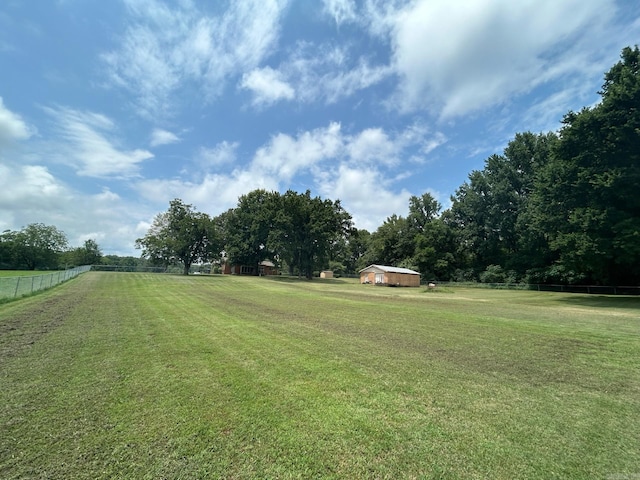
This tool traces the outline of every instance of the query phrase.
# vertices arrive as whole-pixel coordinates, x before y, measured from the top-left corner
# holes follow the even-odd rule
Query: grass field
[[[24,277],[31,276],[44,275],[52,273],[51,271],[25,270],[0,270],[0,278],[9,277],[26,276]]]
[[[528,479],[575,478],[640,479],[640,299],[536,292],[453,289],[433,291],[365,286],[349,281],[312,281],[222,276],[190,276],[89,272],[46,292],[0,306],[0,478],[454,478]]]

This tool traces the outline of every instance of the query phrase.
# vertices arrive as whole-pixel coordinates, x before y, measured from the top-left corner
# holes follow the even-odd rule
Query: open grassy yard
[[[10,277],[25,276],[23,277],[32,276],[43,275],[52,273],[52,271],[24,270],[0,270],[0,278]]]
[[[89,272],[47,292],[0,306],[0,478],[290,478],[629,479],[640,479],[640,298],[589,296],[540,292],[449,289],[434,291],[367,286],[350,281],[305,281],[263,278]]]

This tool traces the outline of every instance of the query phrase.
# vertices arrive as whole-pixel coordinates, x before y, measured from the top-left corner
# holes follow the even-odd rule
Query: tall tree
[[[328,266],[331,251],[336,244],[346,241],[351,230],[351,217],[342,207],[339,201],[323,200],[319,197],[312,198],[310,191],[300,194],[290,190],[281,197],[280,206],[273,229],[269,237],[271,244],[281,257],[290,266],[290,273],[294,267],[308,279],[312,278],[313,272]]]
[[[410,234],[411,229],[408,220],[404,217],[393,214],[385,220],[381,226],[371,234],[370,241],[370,247],[365,257],[368,264],[380,264],[396,266],[407,260],[412,258],[415,247],[413,242],[413,238]]]
[[[428,224],[438,216],[442,207],[441,205],[430,193],[426,192],[421,197],[411,196],[409,202],[409,213],[407,219],[410,227],[414,232],[419,233],[423,231]]]
[[[547,232],[550,247],[555,255],[551,271],[561,281],[587,282],[615,284],[640,282],[640,271],[628,266],[640,264],[640,197],[637,192],[640,181],[640,52],[637,46],[623,49],[620,61],[606,73],[601,93],[602,100],[598,105],[565,115],[558,145],[552,160],[540,176],[536,197],[536,219],[540,227]]]
[[[24,228],[12,236],[14,257],[17,265],[23,266],[30,270],[49,268],[58,268],[58,260],[59,256],[68,246],[68,242],[65,234],[54,226],[48,226],[41,223],[33,223]]]
[[[208,215],[196,211],[192,205],[185,204],[179,199],[175,199],[170,202],[169,210],[156,216],[151,227],[145,236],[136,240],[136,248],[143,248],[142,256],[166,266],[179,262],[183,268],[183,274],[188,275],[191,265],[199,261],[208,261],[218,256],[221,249],[216,233],[214,223]]]
[[[226,212],[216,219],[223,225],[224,249],[228,259],[231,263],[252,266],[257,275],[258,265],[262,260],[274,260],[274,252],[267,246],[270,232],[274,227],[278,210],[278,202],[279,194],[275,192],[270,192],[263,189],[258,189],[241,196],[238,200],[237,207]]]
[[[102,253],[98,244],[94,239],[87,239],[81,247],[76,247],[69,252],[69,257],[72,264],[79,265],[93,265],[100,264],[102,259]]]
[[[538,233],[532,230],[528,209],[537,174],[547,163],[558,137],[553,133],[535,135],[531,132],[517,133],[505,149],[503,155],[492,155],[486,160],[484,170],[474,171],[469,175],[469,180],[456,191],[451,209],[454,221],[462,233],[463,240],[471,253],[472,265],[477,274],[490,265],[500,265],[508,269],[514,269],[523,275],[535,257],[543,255]]]
[[[360,229],[354,228],[350,233],[348,240],[346,243],[346,253],[344,262],[346,273],[356,273],[361,269],[367,267],[364,263],[366,258],[365,256],[369,247],[371,234],[365,229]]]
[[[17,232],[9,230],[5,230],[0,236],[0,269],[16,269],[15,246],[15,237]]]

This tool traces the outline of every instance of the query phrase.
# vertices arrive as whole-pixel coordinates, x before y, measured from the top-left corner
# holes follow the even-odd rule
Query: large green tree
[[[72,265],[96,265],[102,263],[102,253],[98,244],[94,239],[89,239],[84,242],[82,246],[71,249],[64,253],[65,263]]]
[[[136,240],[136,248],[143,249],[142,256],[149,259],[153,263],[166,266],[178,263],[182,265],[184,275],[188,275],[191,265],[199,261],[208,261],[219,258],[221,246],[217,236],[214,222],[208,215],[196,211],[192,205],[185,204],[181,199],[175,199],[170,202],[169,211],[158,214],[155,218],[150,229],[145,236]]]
[[[453,222],[461,234],[461,239],[470,254],[471,266],[478,274],[490,265],[500,265],[506,269],[515,270],[522,276],[544,256],[544,242],[539,239],[540,233],[531,227],[530,200],[535,187],[537,174],[548,162],[558,137],[553,133],[536,134],[527,132],[517,134],[505,149],[503,155],[492,155],[486,160],[484,170],[474,171],[469,175],[469,180],[460,187],[452,199],[451,213]]]
[[[640,52],[637,46],[623,49],[620,61],[606,73],[601,93],[601,102],[592,108],[585,108],[579,112],[569,112],[564,118],[559,141],[552,160],[539,176],[535,200],[535,219],[540,229],[547,233],[549,246],[554,256],[548,274],[559,281],[616,284],[637,284],[640,280],[640,271],[634,267],[640,264],[640,162]]]
[[[290,273],[296,272],[308,278],[312,277],[314,271],[328,266],[332,254],[336,254],[346,240],[351,229],[351,217],[342,207],[339,201],[323,200],[317,196],[312,198],[309,191],[301,195],[291,190],[282,195],[278,193],[258,189],[240,197],[237,206],[216,218],[223,231],[225,250],[228,259],[231,263],[256,267],[262,260],[271,260],[288,266]]]
[[[275,255],[273,249],[269,248],[268,242],[270,233],[274,227],[279,210],[279,193],[261,189],[257,189],[239,197],[237,206],[216,218],[222,229],[223,233],[225,254],[229,263],[252,266],[257,275],[259,262],[266,260],[273,260]]]
[[[11,257],[16,268],[25,268],[30,270],[41,269],[54,269],[59,267],[59,257],[68,247],[68,243],[65,233],[54,226],[46,225],[40,223],[34,223],[29,225],[17,232],[5,232],[4,238],[7,243],[8,241],[7,250],[11,252]]]
[[[379,264],[397,266],[412,258],[415,249],[414,238],[410,235],[411,229],[408,220],[404,217],[393,214],[386,219],[380,227],[370,235],[369,249],[365,256],[367,264]]]
[[[369,247],[371,234],[368,230],[354,228],[350,233],[349,237],[346,243],[345,253],[345,257],[343,261],[346,272],[353,274],[366,267],[366,253]]]
[[[278,254],[289,266],[291,272],[295,269],[302,275],[310,279],[316,271],[329,266],[329,259],[336,246],[341,245],[347,241],[351,228],[351,216],[344,210],[339,201],[324,200],[319,197],[311,197],[310,191],[300,194],[290,190],[280,197],[280,206],[277,220],[269,237],[271,243]]]

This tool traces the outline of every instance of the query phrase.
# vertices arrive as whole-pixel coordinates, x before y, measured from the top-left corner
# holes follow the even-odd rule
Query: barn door
[[[382,273],[376,273],[375,276],[375,282],[376,284],[380,284],[384,283],[384,274]]]

